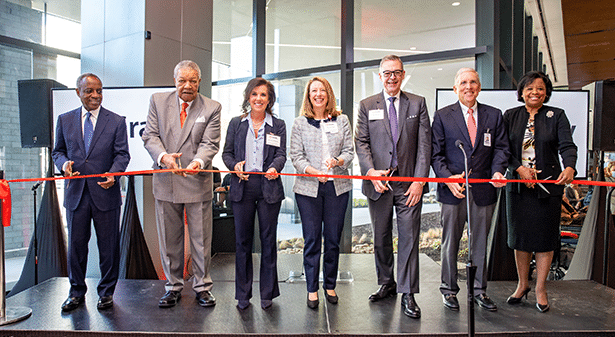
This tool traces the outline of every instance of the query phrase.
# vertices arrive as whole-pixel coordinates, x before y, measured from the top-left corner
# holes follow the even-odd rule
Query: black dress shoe
[[[421,311],[419,307],[414,298],[414,294],[403,294],[402,297],[402,309],[404,314],[412,318],[420,318],[421,316]]]
[[[97,309],[102,310],[110,308],[113,306],[113,296],[103,296],[99,298],[97,305]]]
[[[200,292],[196,294],[196,298],[200,306],[207,307],[213,306],[217,303],[214,297],[211,293],[210,291],[206,290]]]
[[[318,298],[315,300],[310,300],[309,295],[308,293],[307,300],[307,306],[311,309],[317,309],[319,304],[319,300]]]
[[[542,305],[538,303],[536,303],[536,306],[539,312],[543,313],[547,312],[550,308],[549,304],[547,303],[546,305]]]
[[[332,295],[330,295],[328,294],[326,289],[324,289],[325,299],[326,297],[327,302],[331,303],[332,304],[337,304],[339,299],[337,295],[338,294]]]
[[[85,298],[83,297],[68,297],[62,305],[62,311],[66,312],[71,311],[77,308],[83,303],[84,303]]]
[[[444,306],[454,311],[458,311],[459,309],[459,303],[457,298],[455,294],[444,294],[443,297],[443,302]]]
[[[497,306],[485,293],[474,296],[474,298],[477,304],[482,308],[489,311],[497,311]]]
[[[250,305],[250,301],[248,300],[238,300],[237,307],[241,310],[243,310],[249,307]]]
[[[272,300],[266,300],[262,299],[261,302],[261,308],[265,310],[270,309],[268,308],[272,307]]]
[[[159,301],[159,307],[164,308],[172,307],[176,305],[179,301],[181,297],[181,291],[176,291],[170,290],[165,293],[165,294]]]
[[[527,300],[527,296],[531,289],[532,288],[528,287],[522,293],[520,297],[514,297],[512,296],[508,297],[507,301],[505,301],[509,304],[516,304],[520,303],[524,296]]]
[[[390,297],[396,296],[397,294],[397,286],[395,282],[392,282],[394,283],[381,285],[379,289],[374,293],[369,296],[369,300],[373,302],[384,299]]]

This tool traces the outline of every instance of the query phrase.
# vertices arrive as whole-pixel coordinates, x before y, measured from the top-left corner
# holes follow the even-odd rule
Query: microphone
[[[463,150],[464,145],[462,141],[460,140],[456,140],[455,142],[455,146]]]
[[[42,181],[38,182],[30,189],[33,191],[34,191],[44,182]]]

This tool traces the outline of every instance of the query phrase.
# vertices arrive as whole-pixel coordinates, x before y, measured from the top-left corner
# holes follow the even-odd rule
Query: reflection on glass
[[[341,6],[339,1],[318,2],[312,1],[272,1],[268,3],[266,15],[266,72],[271,73],[336,64],[340,61],[341,29],[340,19],[341,15]]]
[[[252,0],[236,0],[232,1],[224,0],[214,0],[213,7],[213,35],[212,46],[213,50],[212,55],[212,80],[214,81],[226,79],[248,77],[252,75]]]
[[[458,6],[452,6],[450,0],[395,1],[384,4],[379,0],[355,0],[354,5],[355,24],[354,33],[355,52],[354,57],[355,61],[378,59],[387,54],[396,54],[400,56],[471,47],[475,46],[475,0],[464,1]]]

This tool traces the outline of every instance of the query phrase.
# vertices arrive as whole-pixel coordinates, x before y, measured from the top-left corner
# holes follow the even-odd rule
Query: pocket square
[[[204,123],[205,121],[205,120],[204,116],[202,116],[198,117],[195,121],[195,123]]]

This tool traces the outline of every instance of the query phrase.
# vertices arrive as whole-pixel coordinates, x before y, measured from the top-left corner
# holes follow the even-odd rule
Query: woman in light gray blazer
[[[323,268],[325,297],[329,303],[336,304],[338,300],[335,290],[339,258],[339,247],[350,190],[352,189],[352,180],[346,179],[319,177],[300,177],[295,178],[294,191],[301,218],[304,240],[304,265],[308,293],[307,306],[313,309],[318,308],[318,284],[322,237],[324,236],[324,249]],[[290,156],[297,173],[316,175],[348,175],[348,168],[354,156],[352,137],[348,118],[336,109],[336,100],[331,86],[325,78],[315,77],[307,83],[300,115],[296,118],[292,127]]]

